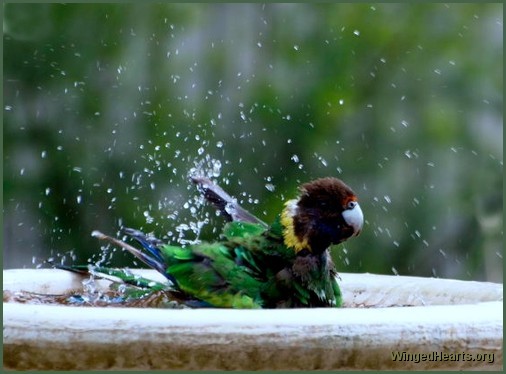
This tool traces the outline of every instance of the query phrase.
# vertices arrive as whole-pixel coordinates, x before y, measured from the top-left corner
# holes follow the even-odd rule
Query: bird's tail
[[[144,234],[137,230],[129,228],[123,228],[122,230],[125,234],[130,236],[140,243],[142,246],[148,253],[146,253],[128,244],[123,241],[110,236],[106,235],[101,232],[96,230],[92,232],[92,236],[101,240],[105,240],[126,250],[150,267],[158,271],[170,280],[176,288],[178,287],[177,282],[174,277],[167,273],[167,265],[158,246],[162,242],[155,238],[149,238]]]
[[[52,263],[52,268],[69,271],[78,274],[87,276],[91,275],[102,279],[106,279],[112,282],[118,282],[127,284],[141,288],[157,291],[163,290],[167,288],[166,284],[142,277],[125,269],[120,269],[97,266],[89,265],[67,265]]]

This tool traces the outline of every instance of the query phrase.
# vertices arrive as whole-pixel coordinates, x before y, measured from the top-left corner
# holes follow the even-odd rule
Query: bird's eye
[[[356,208],[354,207],[358,204],[357,203],[356,201],[350,201],[349,203],[348,201],[347,208],[347,209],[351,209]]]

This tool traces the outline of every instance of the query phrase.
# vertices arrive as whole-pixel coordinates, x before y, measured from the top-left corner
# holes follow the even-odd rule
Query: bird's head
[[[337,244],[359,234],[363,225],[363,214],[353,191],[339,179],[329,177],[320,179],[304,184],[299,188],[300,192],[299,198],[287,201],[281,216],[281,220],[285,245],[292,248],[297,252],[305,250],[315,254],[324,252],[331,244]]]

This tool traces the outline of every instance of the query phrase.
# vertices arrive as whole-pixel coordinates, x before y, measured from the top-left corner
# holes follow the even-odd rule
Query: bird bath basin
[[[17,291],[57,294],[82,289],[83,276],[60,270],[14,270],[4,270],[3,356],[5,368],[17,370],[146,370],[150,369],[177,370],[346,370],[359,369],[420,370],[503,370],[503,284],[429,278],[341,273],[340,283],[344,296],[344,308],[265,310],[124,308],[112,307],[85,307],[27,304],[4,301]],[[153,270],[141,270],[142,276],[159,279],[160,275]],[[98,287],[107,287],[107,281],[97,281]]]

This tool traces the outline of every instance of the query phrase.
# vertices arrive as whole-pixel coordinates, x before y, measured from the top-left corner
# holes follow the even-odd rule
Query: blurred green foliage
[[[243,206],[269,222],[282,208],[283,199],[294,197],[298,184],[321,176],[339,176],[358,193],[367,222],[361,236],[333,249],[338,269],[344,272],[365,272],[502,281],[503,79],[503,4],[8,4],[4,5],[4,267],[32,267],[43,259],[72,250],[80,264],[100,251],[100,244],[89,235],[94,228],[114,235],[122,224],[167,237],[178,225],[211,218],[198,237],[211,240],[222,222],[208,206],[194,213],[196,192],[186,178],[195,166],[205,171],[215,166],[216,181],[243,202]],[[113,264],[131,264],[130,259],[117,252]]]

